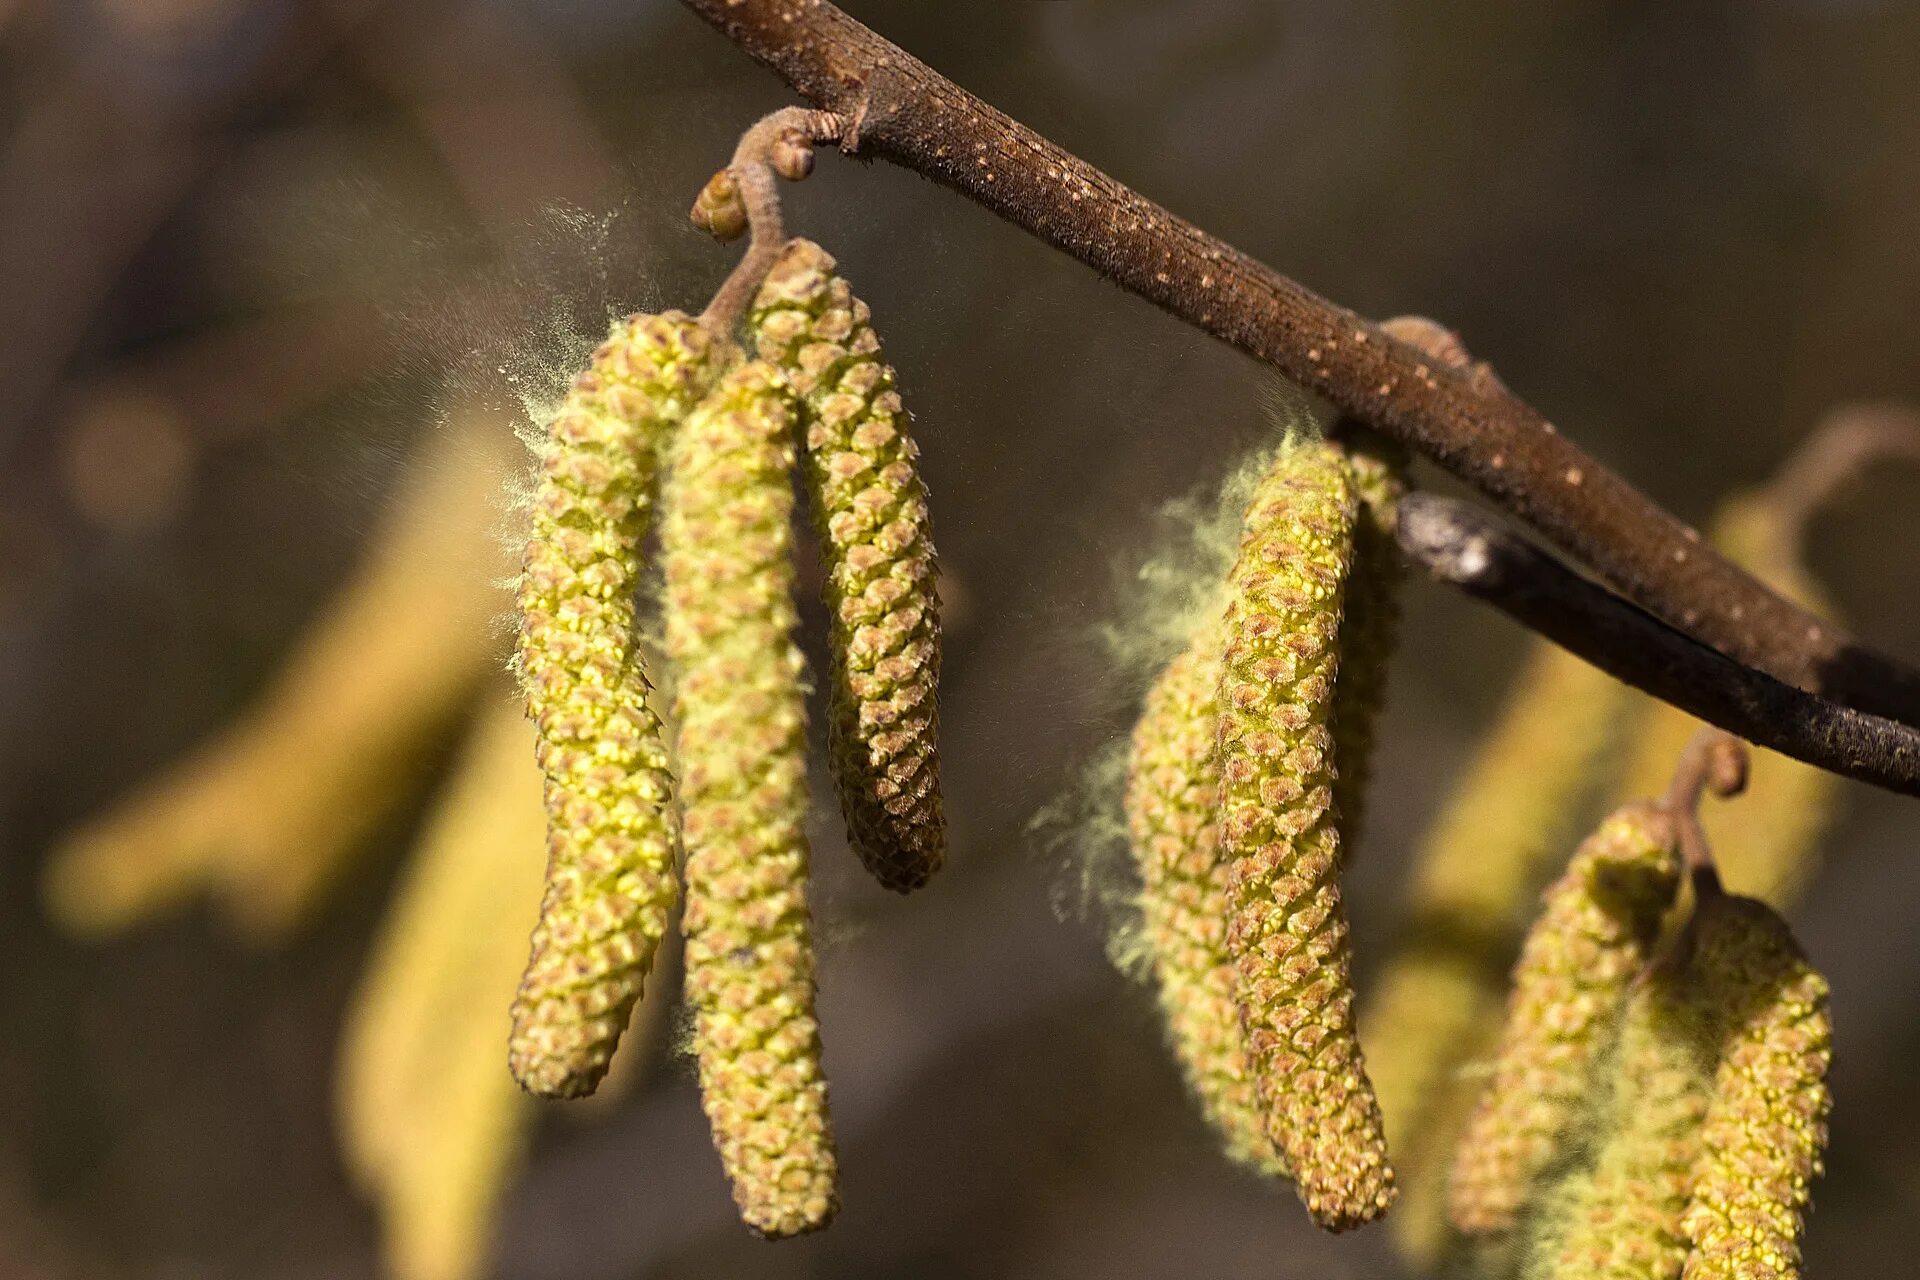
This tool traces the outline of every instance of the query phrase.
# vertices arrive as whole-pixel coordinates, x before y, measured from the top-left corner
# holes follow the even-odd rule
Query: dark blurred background
[[[377,1227],[335,1155],[330,1075],[341,1019],[410,833],[393,821],[308,929],[277,951],[243,947],[198,907],[85,946],[46,922],[39,875],[57,838],[209,735],[257,691],[348,569],[412,445],[462,402],[515,408],[519,380],[546,377],[617,309],[702,304],[733,258],[684,224],[685,206],[749,121],[788,100],[782,86],[671,0],[0,0],[0,1137],[0,1274],[12,1277],[374,1277]],[[1150,999],[1108,967],[1098,923],[1080,914],[1074,853],[1029,825],[1127,725],[1130,698],[1092,643],[1122,566],[1151,552],[1152,509],[1216,475],[1272,432],[1270,376],[949,194],[899,171],[828,157],[789,201],[793,229],[825,242],[872,304],[915,410],[953,604],[943,705],[953,864],[931,889],[902,901],[871,887],[821,823],[822,1013],[843,1156],[845,1211],[823,1236],[769,1247],[736,1225],[684,1061],[666,1056],[613,1108],[545,1123],[498,1222],[498,1275],[529,1280],[665,1277],[1377,1276],[1395,1274],[1383,1231],[1320,1237],[1294,1203],[1221,1162],[1160,1047]],[[1863,0],[1551,5],[1114,0],[939,5],[901,1],[847,7],[960,83],[1235,244],[1366,315],[1437,315],[1567,432],[1689,520],[1768,473],[1832,402],[1920,393],[1920,5]],[[1913,804],[1855,788],[1827,870],[1795,918],[1833,983],[1839,1031],[1834,1138],[1809,1240],[1815,1274],[1892,1275],[1919,1251],[1920,862]],[[1524,637],[1472,604],[1417,586],[1383,740],[1373,832],[1352,891],[1357,947],[1377,958],[1408,849],[1498,698]],[[1920,658],[1920,480],[1887,474],[1821,523],[1811,557],[1858,632]]]

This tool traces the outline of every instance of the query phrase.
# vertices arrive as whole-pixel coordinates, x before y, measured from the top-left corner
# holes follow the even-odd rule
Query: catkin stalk
[[[704,1106],[740,1212],[749,1227],[767,1236],[789,1236],[823,1227],[837,1208],[836,1170],[814,1002],[814,959],[806,894],[808,866],[803,660],[792,639],[791,492],[796,406],[791,392],[771,365],[755,361],[730,372],[682,427],[673,444],[663,535],[667,647],[676,672],[675,701],[686,849],[685,969]]]
[[[1290,442],[1260,485],[1248,511],[1240,554],[1230,575],[1220,699],[1221,843],[1229,868],[1229,947],[1236,961],[1238,999],[1270,1136],[1292,1169],[1303,1201],[1317,1224],[1335,1231],[1357,1226],[1381,1214],[1393,1200],[1393,1184],[1378,1112],[1354,1031],[1347,926],[1339,890],[1340,839],[1330,791],[1336,767],[1329,721],[1339,663],[1338,636],[1351,557],[1356,501],[1345,463],[1337,452],[1321,443]]]
[[[937,756],[940,635],[937,577],[925,492],[892,368],[885,362],[866,305],[853,296],[828,253],[810,241],[795,240],[767,274],[748,321],[757,352],[780,367],[804,402],[804,476],[824,552],[832,657],[829,679],[829,744],[832,766],[851,843],[870,872],[886,887],[905,893],[925,883],[945,860],[945,833]]]
[[[666,745],[636,648],[634,592],[651,515],[661,439],[690,409],[716,376],[716,342],[698,322],[678,312],[620,322],[577,381],[553,422],[545,449],[519,592],[521,631],[518,661],[545,781],[549,857],[546,887],[525,973],[514,1005],[509,1065],[522,1086],[539,1096],[568,1097],[591,1093],[604,1074],[652,963],[674,901],[678,837]]]
[[[1758,897],[1783,908],[1798,900],[1819,866],[1823,839],[1841,813],[1846,783],[1840,776],[1757,746],[1751,750],[1747,796],[1738,804],[1709,806],[1700,816],[1723,882],[1735,892]],[[1823,617],[1835,618],[1835,607],[1801,561],[1800,553],[1776,503],[1763,491],[1731,499],[1723,505],[1708,529],[1710,542],[1734,562],[1782,594]],[[1643,696],[1635,749],[1625,773],[1622,794],[1657,794],[1674,759],[1703,724],[1674,707]]]
[[[1709,895],[1697,910],[1691,967],[1724,1028],[1712,1095],[1700,1136],[1701,1152],[1683,1225],[1693,1249],[1684,1269],[1685,1280],[1743,1280],[1799,1276],[1799,1242],[1812,1182],[1820,1174],[1831,1100],[1825,1080],[1833,1047],[1827,983],[1807,960],[1781,918],[1758,900]]]
[[[1268,1176],[1286,1176],[1286,1163],[1268,1135],[1237,1006],[1234,961],[1227,948],[1228,866],[1220,857],[1217,812],[1219,781],[1215,760],[1222,640],[1218,623],[1201,625],[1187,649],[1173,660],[1151,688],[1131,740],[1125,802],[1131,848],[1143,884],[1139,901],[1145,942],[1168,1039],[1188,1085],[1231,1159]]]
[[[1514,970],[1507,1017],[1487,1088],[1460,1141],[1449,1184],[1449,1215],[1456,1228],[1473,1236],[1514,1228],[1540,1174],[1562,1151],[1594,1082],[1594,1069],[1608,1045],[1607,1035],[1631,981],[1644,965],[1680,879],[1674,822],[1666,812],[1647,805],[1630,805],[1615,812],[1581,845],[1561,879],[1546,892],[1541,915],[1528,934]]]
[[[1713,1075],[1704,1015],[1682,974],[1661,972],[1632,993],[1621,1016],[1618,1041],[1609,1060],[1600,1111],[1598,1144],[1590,1166],[1572,1172],[1551,1196],[1533,1242],[1528,1280],[1678,1280],[1689,1249],[1680,1224],[1687,1202]]]

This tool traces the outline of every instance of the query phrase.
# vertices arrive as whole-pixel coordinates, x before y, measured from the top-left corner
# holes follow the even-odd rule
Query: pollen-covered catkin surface
[[[1574,1171],[1551,1196],[1533,1242],[1527,1280],[1678,1280],[1689,1249],[1680,1225],[1687,1203],[1713,1071],[1703,1014],[1681,974],[1661,972],[1631,993],[1621,1017],[1617,1043],[1607,1062],[1598,1117],[1599,1135],[1591,1166]]]
[[[807,895],[805,711],[801,656],[792,639],[794,625],[790,473],[794,463],[796,402],[779,373],[755,361],[730,372],[681,428],[673,443],[663,531],[666,641],[676,674],[675,706],[686,851],[685,976],[704,1106],[743,1220],[765,1236],[790,1236],[825,1226],[837,1206],[836,1167],[814,1006],[815,968]]]
[[[1235,960],[1238,998],[1269,1134],[1292,1170],[1307,1211],[1321,1227],[1341,1231],[1369,1221],[1387,1208],[1395,1194],[1379,1114],[1354,1031],[1348,933],[1339,887],[1340,839],[1330,793],[1336,764],[1329,720],[1339,663],[1338,640],[1357,504],[1346,465],[1336,450],[1318,442],[1292,442],[1282,451],[1251,501],[1238,560],[1230,574],[1220,695],[1221,838],[1232,904],[1227,943]]]
[[[1391,1218],[1397,1248],[1408,1261],[1424,1271],[1436,1265],[1446,1237],[1445,1185],[1448,1163],[1479,1092],[1462,1074],[1497,1040],[1507,977],[1538,894],[1603,794],[1634,691],[1547,641],[1535,640],[1490,731],[1483,736],[1417,850],[1393,952],[1365,995],[1358,1021],[1403,1195]]]
[[[662,436],[689,411],[717,375],[717,344],[698,322],[678,312],[622,321],[577,380],[552,423],[541,466],[519,593],[521,628],[518,663],[545,781],[549,856],[546,885],[526,972],[513,1006],[510,1066],[523,1087],[539,1096],[566,1097],[590,1094],[604,1074],[652,963],[674,901],[678,834],[666,744],[636,649],[634,593],[651,514]]]
[[[944,862],[946,837],[939,779],[937,691],[941,653],[937,575],[925,492],[892,369],[884,359],[866,307],[834,271],[835,261],[815,243],[796,239],[768,274],[748,320],[758,354],[779,366],[804,400],[805,482],[823,545],[831,636],[829,742],[832,765],[851,843],[869,870],[885,887],[905,893],[924,884]]]
[[[1131,740],[1125,799],[1130,844],[1143,887],[1139,898],[1143,935],[1170,1044],[1191,1090],[1231,1160],[1270,1176],[1286,1176],[1286,1165],[1267,1132],[1238,1011],[1233,960],[1226,946],[1228,906],[1227,865],[1220,857],[1217,811],[1219,784],[1215,758],[1222,637],[1218,623],[1200,626],[1188,648],[1171,662],[1151,688]]]
[[[1400,634],[1399,590],[1405,575],[1405,563],[1399,551],[1395,530],[1397,504],[1406,491],[1406,453],[1396,442],[1377,437],[1342,444],[1358,502],[1352,565],[1346,590],[1340,640],[1340,676],[1332,708],[1332,731],[1340,756],[1332,794],[1340,821],[1343,852],[1350,858],[1359,841],[1372,762],[1375,723],[1386,699],[1388,674]]]
[[[1456,1227],[1470,1235],[1512,1229],[1529,1200],[1540,1172],[1560,1154],[1594,1082],[1594,1068],[1608,1046],[1607,1033],[1636,974],[1642,969],[1680,879],[1675,827],[1670,815],[1650,805],[1629,805],[1615,812],[1579,847],[1566,872],[1546,893],[1541,914],[1529,933],[1515,967],[1506,1020],[1487,1089],[1460,1139],[1449,1185],[1449,1216]]]
[[[1748,788],[1739,803],[1707,806],[1700,816],[1722,880],[1732,892],[1758,897],[1783,910],[1798,900],[1819,867],[1825,837],[1842,811],[1847,783],[1840,776],[1757,746],[1751,751]],[[1722,505],[1707,530],[1710,544],[1761,581],[1824,618],[1837,618],[1836,608],[1806,568],[1778,507],[1764,491],[1734,497]],[[1664,786],[1663,774],[1703,723],[1670,705],[1643,697],[1636,745],[1623,780],[1622,794],[1646,794]]]
[[[1692,968],[1704,1000],[1722,1019],[1721,1049],[1683,1230],[1694,1247],[1683,1272],[1687,1280],[1748,1280],[1799,1275],[1799,1242],[1812,1182],[1821,1171],[1831,1101],[1826,1081],[1833,1043],[1827,983],[1810,964],[1780,917],[1757,900],[1722,896],[1704,901],[1696,919]]]

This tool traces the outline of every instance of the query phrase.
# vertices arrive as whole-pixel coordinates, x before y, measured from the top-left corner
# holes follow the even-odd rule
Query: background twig
[[[1842,707],[1744,667],[1592,583],[1464,503],[1427,494],[1411,494],[1399,507],[1399,542],[1406,553],[1435,577],[1490,603],[1604,671],[1739,737],[1845,776],[1910,795],[1920,795],[1920,731],[1894,721]]]

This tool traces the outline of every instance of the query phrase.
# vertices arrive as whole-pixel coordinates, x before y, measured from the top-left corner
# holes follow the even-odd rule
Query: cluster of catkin
[[[1487,962],[1504,972],[1507,919],[1575,811],[1626,707],[1618,695],[1569,708],[1564,694],[1606,694],[1605,680],[1556,660],[1538,663],[1530,698],[1564,731],[1585,715],[1591,731],[1508,735],[1478,766],[1490,784],[1466,792],[1521,791],[1540,803],[1480,815],[1477,876],[1466,854],[1433,860],[1426,937],[1392,967],[1365,1029],[1384,1043],[1399,1121],[1384,1117],[1360,1050],[1339,874],[1359,809],[1371,731],[1396,626],[1391,521],[1402,484],[1394,464],[1352,443],[1296,438],[1274,455],[1245,513],[1240,548],[1220,600],[1149,689],[1131,742],[1125,804],[1140,885],[1142,936],[1172,1049],[1228,1156],[1266,1175],[1292,1179],[1314,1222],[1338,1231],[1379,1217],[1397,1197],[1387,1146],[1435,1130],[1409,1117],[1439,1096],[1464,1118],[1442,1125],[1449,1176],[1425,1235],[1450,1234],[1458,1275],[1659,1278],[1796,1275],[1799,1225],[1823,1140],[1830,1033],[1823,985],[1770,907],[1723,892],[1705,872],[1689,916],[1680,832],[1697,818],[1674,801],[1629,803],[1605,818],[1548,890],[1513,963],[1504,1026],[1489,1008]],[[1426,1050],[1430,1038],[1486,1061],[1453,1085],[1458,1059]],[[1441,844],[1469,848],[1469,814]]]
[[[816,244],[791,241],[760,285],[742,339],[681,313],[634,317],[616,325],[553,419],[545,446],[520,585],[518,665],[545,783],[549,862],[531,956],[512,1009],[510,1067],[526,1090],[549,1098],[590,1094],[606,1070],[684,888],[685,981],[705,1110],[744,1221],[761,1234],[786,1237],[824,1226],[837,1206],[836,1168],[817,1020],[808,885],[805,667],[794,639],[793,472],[800,470],[822,546],[831,628],[829,750],[852,845],[881,884],[903,892],[925,883],[945,857],[936,750],[939,629],[927,506],[903,409],[865,309]],[[663,717],[644,668],[637,601],[657,505],[671,710]]]
[[[1564,876],[1551,888],[1514,971],[1508,1015],[1483,1094],[1455,1153],[1447,1199],[1448,1216],[1483,1274],[1578,1280],[1741,1280],[1799,1275],[1801,1223],[1825,1141],[1832,1031],[1825,982],[1807,961],[1781,917],[1758,900],[1726,894],[1708,880],[1675,942],[1656,955],[1662,925],[1681,879],[1674,813],[1634,804],[1617,811],[1581,846]]]
[[[1395,1196],[1381,1119],[1355,1034],[1347,927],[1338,884],[1344,845],[1357,812],[1358,790],[1395,625],[1390,507],[1401,486],[1392,463],[1327,441],[1299,439],[1282,447],[1254,493],[1221,610],[1205,619],[1151,689],[1132,741],[1126,797],[1129,832],[1142,884],[1143,933],[1171,1043],[1197,1099],[1233,1158],[1272,1175],[1292,1177],[1313,1220],[1330,1230],[1344,1230],[1378,1217]]]

